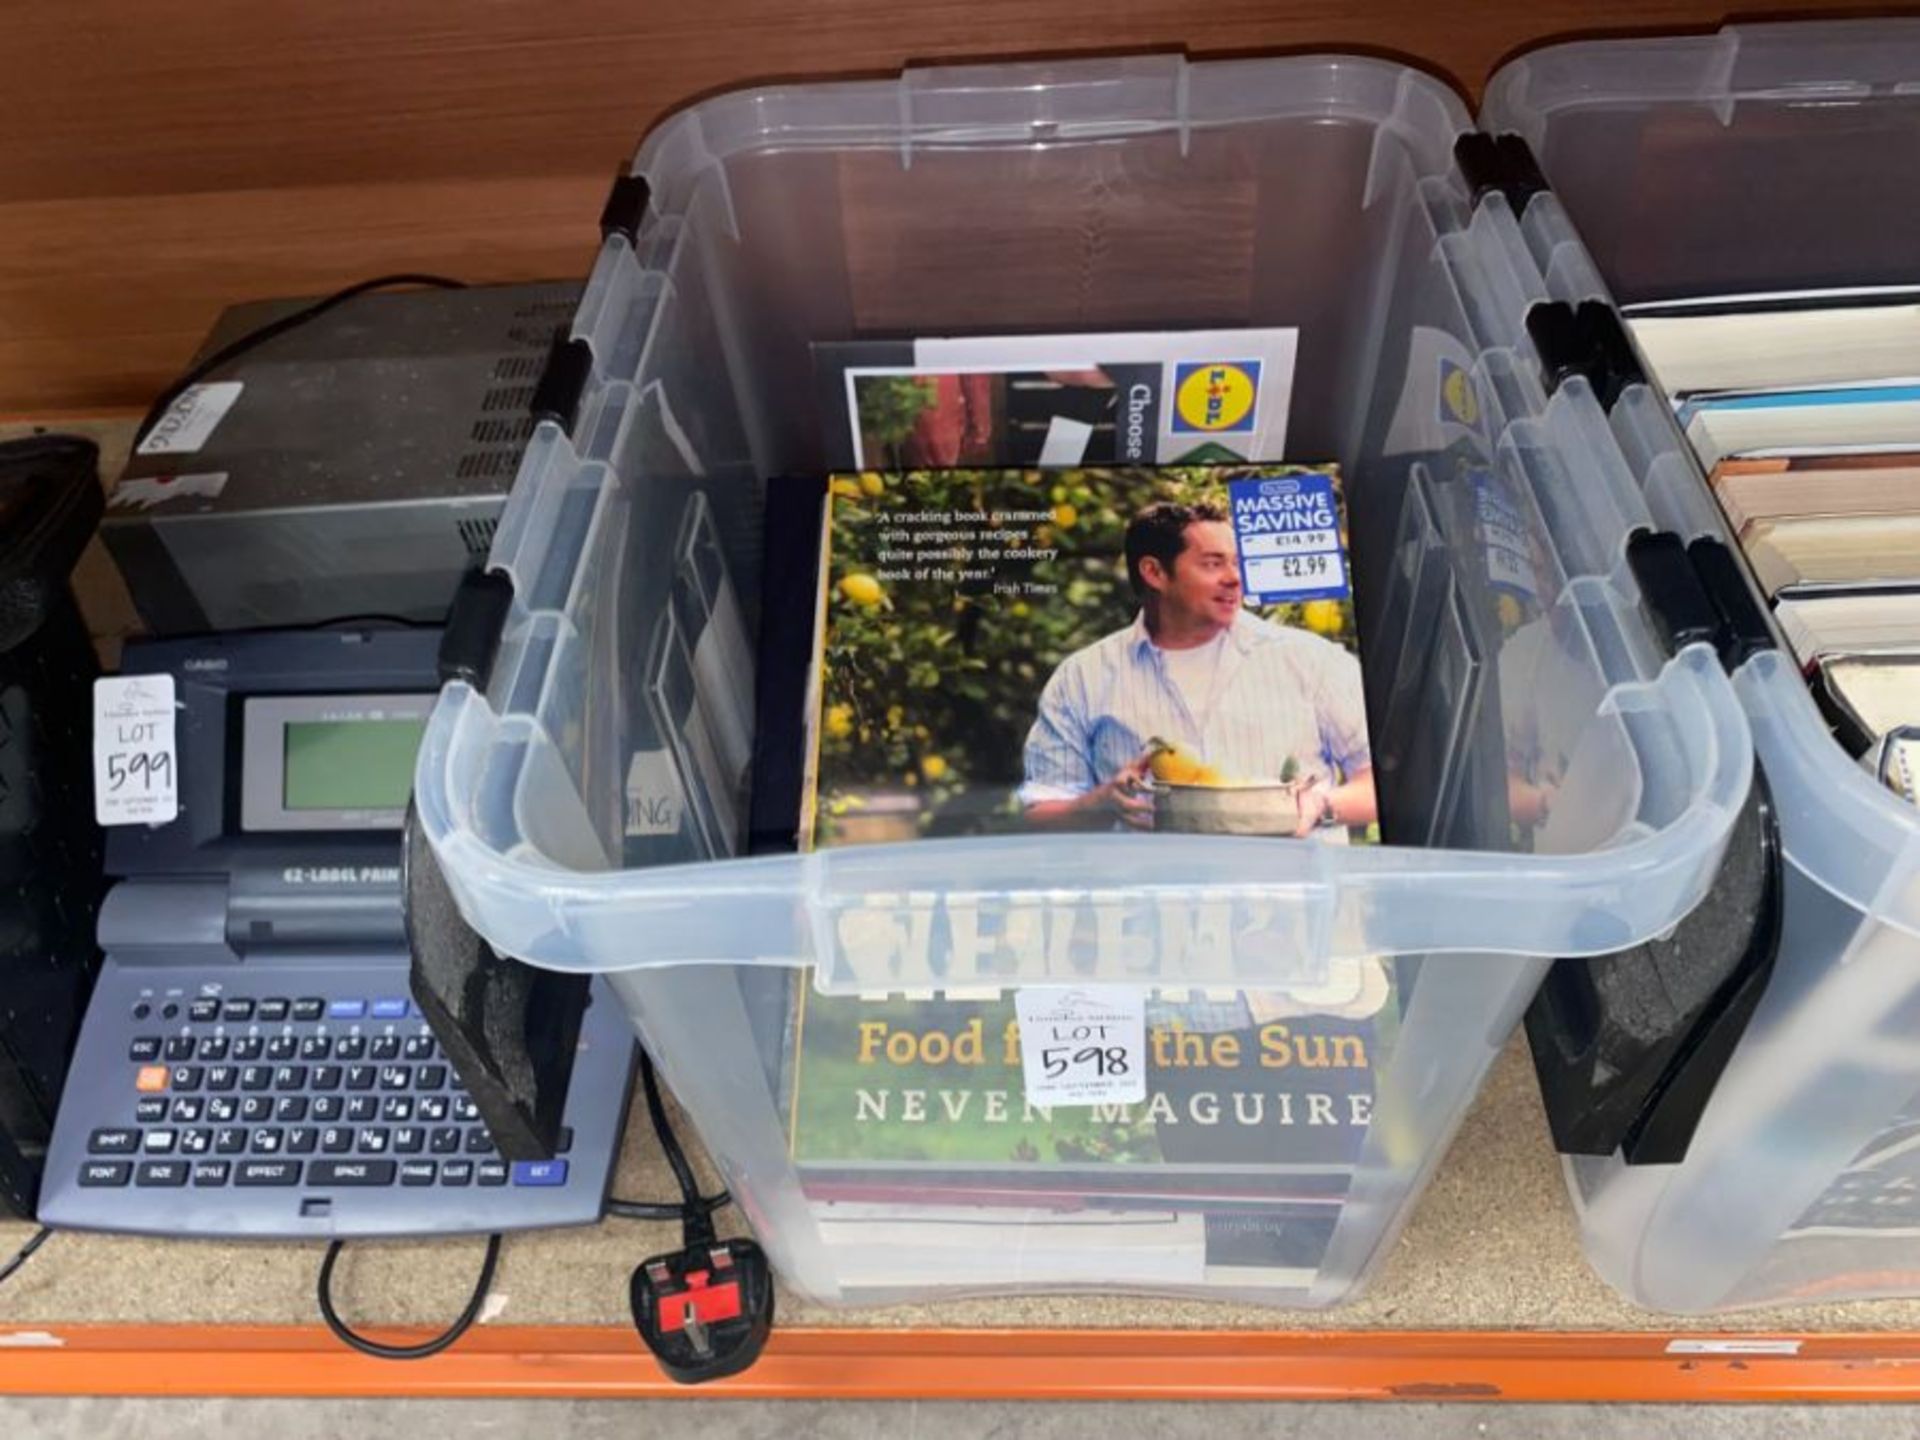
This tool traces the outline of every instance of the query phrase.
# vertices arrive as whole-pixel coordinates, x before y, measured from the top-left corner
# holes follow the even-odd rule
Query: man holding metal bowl
[[[1139,510],[1126,528],[1123,545],[1128,576],[1141,608],[1132,623],[1066,657],[1046,684],[1025,748],[1020,800],[1028,822],[1035,827],[1090,830],[1114,827],[1222,833],[1311,835],[1320,826],[1359,828],[1375,823],[1377,811],[1359,660],[1345,648],[1306,629],[1276,623],[1246,609],[1234,526],[1217,504],[1160,501]]]

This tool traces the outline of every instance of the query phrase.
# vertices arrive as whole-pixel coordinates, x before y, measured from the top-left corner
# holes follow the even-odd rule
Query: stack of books
[[[1727,297],[1637,306],[1628,315],[1637,343],[1666,390],[1787,640],[1843,742],[1892,787],[1915,800],[1920,728],[1920,291],[1876,289]]]
[[[809,572],[812,603],[770,613],[763,627],[753,831],[756,847],[805,849],[962,837],[1166,833],[1266,837],[1279,844],[1366,844],[1379,838],[1338,470],[1245,463],[1151,467],[869,470],[775,483],[767,529],[768,592]],[[774,1035],[792,1157],[819,1233],[844,1287],[885,1293],[923,1284],[1311,1292],[1322,1272],[1371,1129],[1376,1077],[1396,1046],[1403,992],[1395,961],[1351,957],[1277,989],[1148,991],[1137,1098],[1068,1105],[1033,1098],[1015,994],[981,977],[1051,969],[1062,984],[1112,982],[1127,936],[1089,947],[1050,915],[978,926],[950,909],[928,961],[899,964],[899,988],[827,994],[805,973],[763,998],[763,1034]],[[904,909],[888,933],[906,947],[927,916]],[[1217,943],[1206,916],[1193,908],[1193,944]],[[1072,955],[1100,956],[1077,982]]]

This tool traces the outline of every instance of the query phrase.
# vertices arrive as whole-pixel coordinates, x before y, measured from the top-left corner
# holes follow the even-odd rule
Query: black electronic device
[[[333,622],[354,615],[438,623],[462,574],[485,557],[533,427],[529,402],[555,330],[579,304],[576,281],[466,288],[436,281],[434,287],[354,294],[338,302],[256,301],[225,311],[194,362],[195,379],[153,415],[110,499],[101,535],[122,571],[150,633],[166,635]]]
[[[70,589],[68,577],[101,513],[96,447],[84,439],[52,435],[0,444],[0,891],[5,919],[0,922],[0,1213],[32,1214],[70,1055],[98,963],[93,927],[103,887],[101,837],[93,818],[89,752],[91,682],[97,670],[93,648]]]

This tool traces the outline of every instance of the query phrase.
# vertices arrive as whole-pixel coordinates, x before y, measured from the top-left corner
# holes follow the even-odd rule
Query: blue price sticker
[[[1243,590],[1250,603],[1264,604],[1321,599],[1347,599],[1351,593],[1340,526],[1340,503],[1332,477],[1321,473],[1232,481],[1229,485],[1229,504],[1237,544]]]
[[[1522,502],[1505,481],[1481,465],[1468,472],[1475,504],[1476,523],[1485,548],[1488,578],[1495,588],[1526,602],[1538,601],[1529,525]]]

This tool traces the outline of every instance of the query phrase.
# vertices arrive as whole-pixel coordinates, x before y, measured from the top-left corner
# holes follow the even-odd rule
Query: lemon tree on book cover
[[[832,481],[823,572],[820,685],[807,838],[816,846],[1009,833],[1158,830],[1346,843],[1378,837],[1338,471],[1277,466],[868,472]],[[910,928],[943,962],[952,985],[937,992],[804,997],[791,1119],[798,1158],[1037,1165],[1089,1162],[1352,1163],[1371,1116],[1372,1076],[1397,1027],[1391,972],[1375,959],[1333,960],[1309,982],[1267,990],[1160,990],[1147,1001],[1147,1099],[1134,1105],[1042,1108],[1025,1099],[1012,994],[980,987],[979,977],[1061,945],[1059,914],[1040,927],[944,912]],[[885,975],[884,958],[859,973]]]

